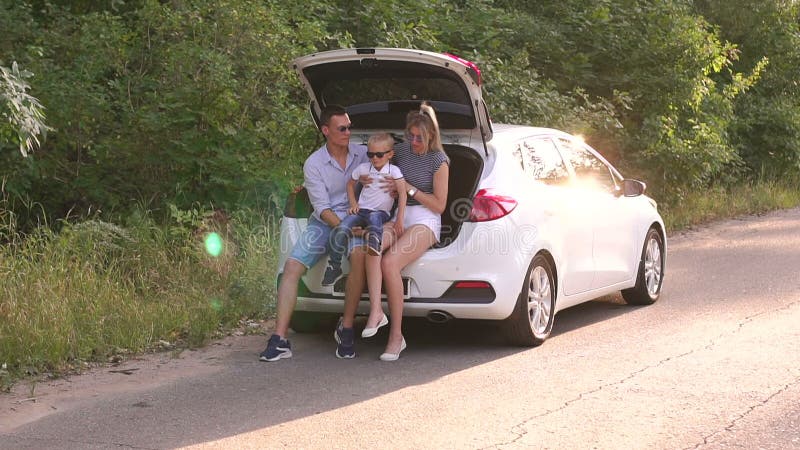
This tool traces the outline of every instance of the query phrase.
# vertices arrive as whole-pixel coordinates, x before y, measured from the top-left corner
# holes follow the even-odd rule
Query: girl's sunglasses
[[[385,155],[389,153],[389,151],[384,151],[386,152],[367,152],[366,154],[368,158],[376,158],[374,157],[381,158],[385,156]]]

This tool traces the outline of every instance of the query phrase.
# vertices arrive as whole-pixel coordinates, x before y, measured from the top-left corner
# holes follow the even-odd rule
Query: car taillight
[[[441,299],[461,302],[474,303],[492,303],[497,296],[491,284],[485,281],[462,280],[454,282],[446,292],[442,295]]]
[[[472,207],[468,221],[471,222],[483,222],[495,220],[505,216],[515,209],[518,203],[514,198],[507,196],[492,193],[489,189],[480,189],[472,200]]]
[[[491,289],[491,285],[489,283],[482,281],[460,281],[453,284],[453,289]]]

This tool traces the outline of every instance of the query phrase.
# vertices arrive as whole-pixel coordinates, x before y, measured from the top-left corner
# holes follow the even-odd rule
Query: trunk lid
[[[311,54],[295,60],[293,65],[312,100],[311,112],[317,126],[321,109],[330,103],[346,107],[354,128],[361,130],[377,129],[386,130],[403,128],[407,112],[418,108],[421,101],[427,100],[436,111],[441,132],[478,132],[487,141],[492,137],[491,123],[482,97],[480,72],[475,65],[454,55],[407,49],[385,48],[360,48],[335,50]]]

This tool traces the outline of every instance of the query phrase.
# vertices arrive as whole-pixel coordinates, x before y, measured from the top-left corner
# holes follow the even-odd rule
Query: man
[[[322,132],[327,143],[309,156],[304,163],[304,184],[314,211],[308,221],[308,226],[295,245],[285,263],[277,295],[277,319],[275,333],[269,338],[267,347],[260,355],[261,361],[275,361],[292,356],[290,343],[286,338],[291,317],[297,302],[298,283],[303,274],[327,253],[327,247],[331,230],[339,224],[349,208],[346,184],[356,166],[367,161],[365,145],[350,144],[351,123],[344,107],[330,104],[322,110],[320,118]],[[355,356],[352,328],[343,333],[341,328],[336,329],[338,345],[336,355],[340,358],[351,358]],[[359,296],[363,288],[364,278],[362,266],[360,273],[347,279],[346,294]]]

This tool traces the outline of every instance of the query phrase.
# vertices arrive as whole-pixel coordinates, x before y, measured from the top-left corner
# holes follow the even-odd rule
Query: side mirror
[[[645,192],[646,188],[646,184],[638,180],[632,179],[624,179],[621,188],[616,189],[615,194],[618,196],[635,197],[641,195]]]

